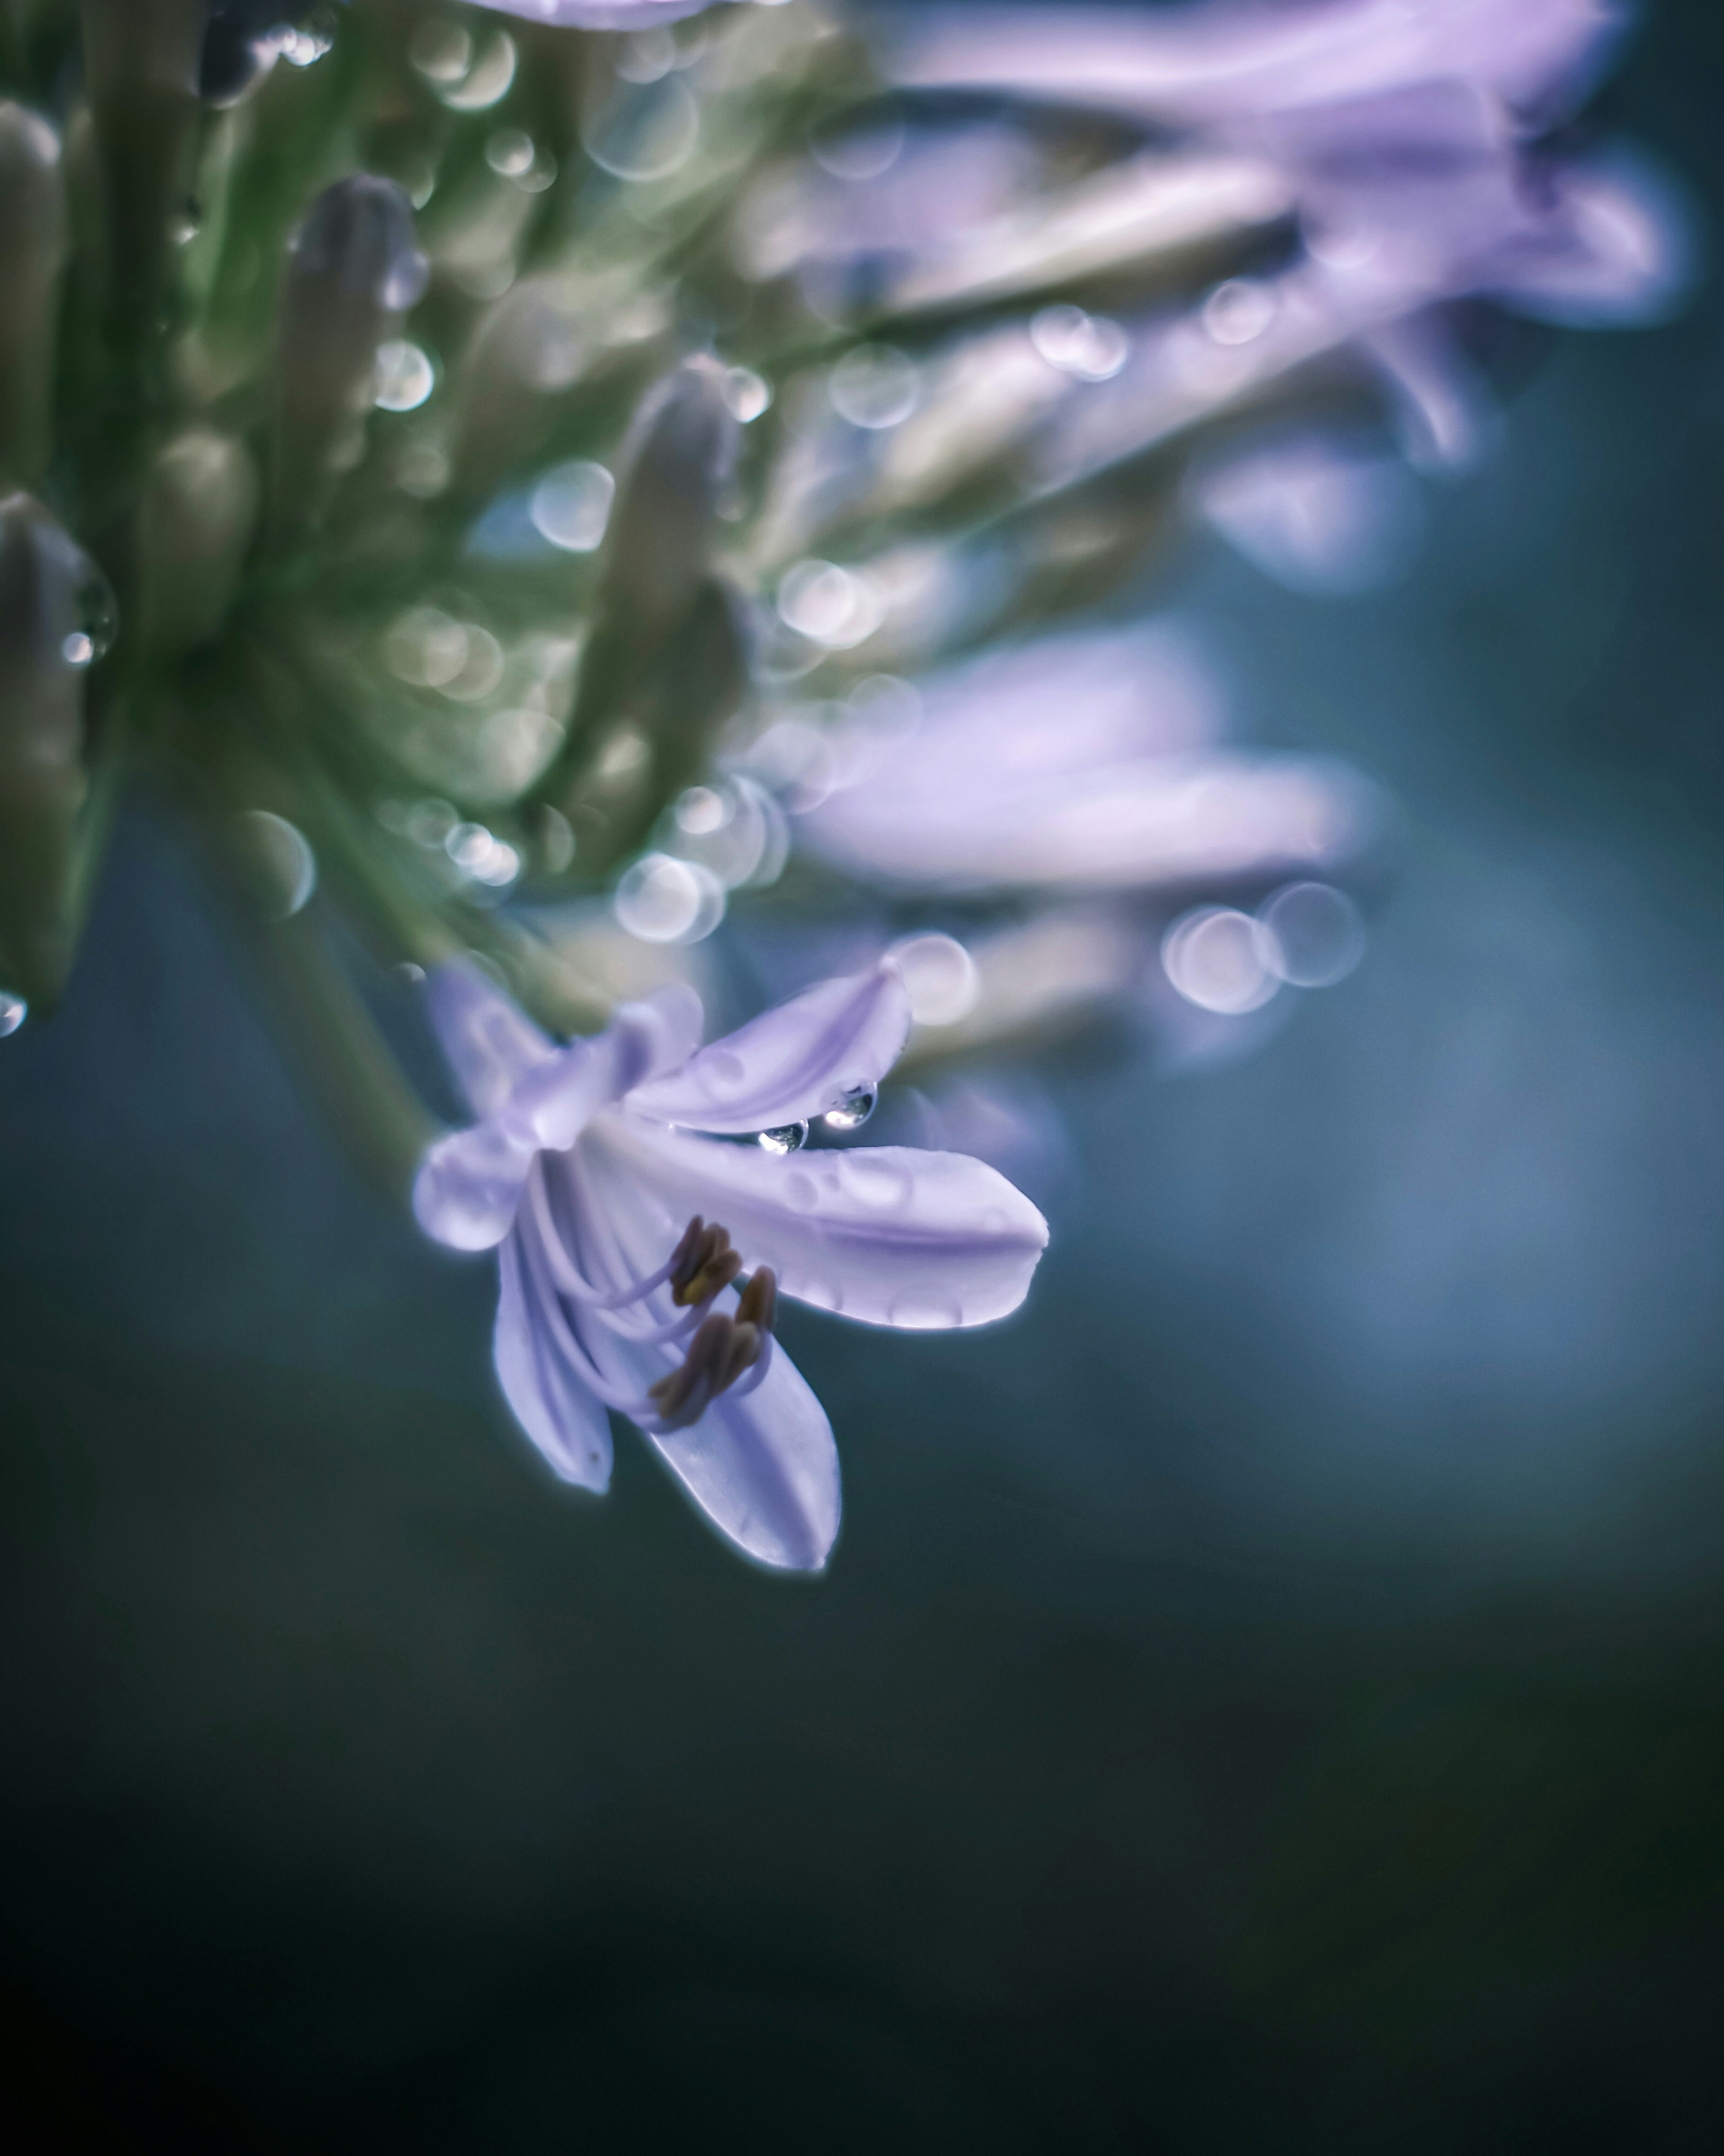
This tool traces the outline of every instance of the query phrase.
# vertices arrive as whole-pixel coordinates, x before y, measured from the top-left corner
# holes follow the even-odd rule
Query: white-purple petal
[[[816,1573],[823,1568],[838,1532],[841,1512],[840,1467],[829,1422],[817,1397],[782,1350],[775,1349],[771,1368],[759,1386],[744,1397],[721,1394],[692,1428],[649,1436],[649,1440],[714,1525],[736,1547],[760,1563],[778,1569]]]
[[[494,1337],[494,1360],[499,1382],[516,1420],[560,1479],[600,1494],[608,1487],[613,1457],[608,1414],[572,1364],[541,1300],[527,1278],[518,1240],[511,1237],[500,1251],[500,1296]]]
[[[946,1329],[983,1324],[1007,1316],[1021,1304],[1049,1235],[1039,1211],[998,1172],[967,1156],[887,1147],[798,1152],[785,1158],[664,1128],[623,1110],[594,1119],[579,1147],[613,1186],[654,1200],[666,1223],[697,1213],[726,1227],[747,1268],[770,1265],[786,1295],[864,1322],[907,1329]]]
[[[567,28],[635,31],[674,22],[711,5],[713,0],[477,0],[477,4],[522,19]]]
[[[1317,4],[1276,8],[1217,5],[1142,12],[1089,7],[999,8],[908,7],[895,11],[888,66],[900,84],[930,88],[1007,90],[1186,122],[1224,121],[1373,95],[1408,83],[1447,77],[1476,80],[1511,105],[1546,116],[1572,103],[1589,87],[1628,14],[1617,0],[1317,0]]]
[[[630,1111],[663,1122],[723,1134],[758,1132],[812,1119],[839,1104],[849,1091],[876,1086],[902,1051],[911,1023],[908,995],[894,967],[885,963],[862,975],[824,982],[699,1051],[684,1067],[640,1086],[627,1096]]]
[[[413,1195],[414,1214],[425,1234],[447,1247],[470,1252],[491,1249],[505,1240],[515,1219],[521,1192],[533,1158],[532,1147],[517,1143],[495,1118],[449,1134],[430,1147],[417,1173]]]
[[[489,1115],[502,1106],[526,1073],[557,1054],[555,1044],[531,1021],[511,997],[472,962],[460,958],[441,964],[430,972],[425,991],[428,1012],[443,1050],[476,1115]]]

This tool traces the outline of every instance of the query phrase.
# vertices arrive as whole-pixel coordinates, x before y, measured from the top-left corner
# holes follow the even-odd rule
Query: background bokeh
[[[603,1505],[555,1489],[490,1390],[490,1269],[444,1258],[363,1190],[306,1109],[172,821],[137,804],[64,1012],[0,1045],[1,1953],[8,2114],[41,2146],[513,2149],[1689,2151],[1724,2139],[1724,1324],[1723,293],[1715,280],[1673,326],[1532,351],[1500,454],[1431,495],[1420,569],[1390,593],[1320,604],[1278,591],[1213,542],[1191,546],[1157,592],[1223,652],[1247,732],[1362,761],[1403,804],[1397,879],[1361,972],[1236,1067],[1179,1076],[1116,1049],[1054,1072],[1073,1141],[1032,1306],[1001,1331],[891,1343],[796,1312],[785,1329],[840,1434],[848,1512],[829,1578],[799,1585],[741,1568],[632,1443]],[[1665,0],[1604,99],[1611,120],[1660,152],[1718,225],[1724,28],[1703,0]]]

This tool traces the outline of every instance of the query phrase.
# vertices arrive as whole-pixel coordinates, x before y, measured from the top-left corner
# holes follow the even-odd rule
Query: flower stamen
[[[728,1231],[717,1223],[707,1226],[697,1214],[690,1220],[670,1261],[668,1277],[676,1306],[687,1307],[709,1302],[733,1281],[742,1267],[740,1256],[731,1246]]]
[[[695,1332],[684,1364],[649,1389],[660,1433],[693,1426],[712,1402],[750,1373],[748,1382],[738,1389],[738,1398],[753,1390],[764,1377],[769,1362],[777,1299],[776,1279],[770,1269],[762,1267],[751,1276],[739,1299],[736,1316],[715,1312],[708,1317]]]

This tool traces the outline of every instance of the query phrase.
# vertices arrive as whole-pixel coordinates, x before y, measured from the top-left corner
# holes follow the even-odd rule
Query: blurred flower
[[[762,1563],[803,1571],[822,1567],[839,1527],[839,1472],[829,1425],[817,1400],[771,1338],[775,1290],[865,1322],[912,1329],[980,1324],[1006,1315],[1021,1301],[1047,1236],[1039,1213],[993,1169],[959,1155],[890,1148],[803,1152],[809,1122],[829,1115],[849,1129],[903,1045],[909,1000],[895,968],[884,965],[859,978],[827,983],[701,1050],[700,999],[673,988],[622,1010],[603,1035],[557,1050],[474,969],[451,966],[435,978],[433,1006],[443,1041],[482,1120],[434,1147],[419,1173],[414,1204],[427,1232],[458,1249],[501,1248],[496,1364],[501,1384],[523,1426],[562,1478],[602,1491],[611,1471],[607,1408],[633,1419],[722,1533]],[[744,1265],[753,1276],[737,1297],[732,1282]]]
[[[1243,755],[1213,745],[1214,703],[1190,657],[1153,629],[1072,634],[988,656],[921,686],[921,724],[796,819],[798,840],[857,875],[936,891],[980,891],[1026,888],[1086,891],[1173,887],[1335,865],[1357,855],[1373,830],[1368,788],[1347,772],[1311,758]]]

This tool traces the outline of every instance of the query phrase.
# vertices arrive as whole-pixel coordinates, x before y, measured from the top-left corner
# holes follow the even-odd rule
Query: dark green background
[[[49,2147],[1059,2151],[1697,2151],[1724,2145],[1724,742],[1719,688],[1724,311],[1716,284],[1671,328],[1555,341],[1492,464],[1434,495],[1422,571],[1390,595],[1321,606],[1282,596],[1218,551],[1193,549],[1171,595],[1220,639],[1255,732],[1364,760],[1405,803],[1398,880],[1363,970],[1241,1068],[1177,1081],[1120,1060],[1059,1076],[1080,1164],[1029,1312],[996,1333],[890,1342],[796,1314],[789,1342],[831,1409],[845,1459],[847,1524],[828,1580],[787,1584],[735,1563],[630,1438],[602,1506],[554,1491],[489,1393],[487,1268],[443,1261],[360,1188],[305,1111],[172,832],[131,821],[69,1006],[0,1046],[0,1337],[5,1548],[0,1555],[0,2122]],[[1603,105],[1716,204],[1724,194],[1716,13],[1696,0],[1660,10]]]

